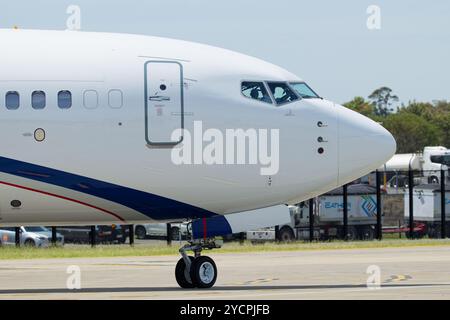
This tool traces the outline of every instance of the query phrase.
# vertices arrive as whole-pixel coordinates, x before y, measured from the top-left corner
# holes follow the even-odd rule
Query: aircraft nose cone
[[[358,113],[339,105],[339,168],[338,181],[340,185],[350,182],[375,170],[381,166],[391,158],[396,153],[396,142],[392,135],[384,128],[379,124],[368,118]]]

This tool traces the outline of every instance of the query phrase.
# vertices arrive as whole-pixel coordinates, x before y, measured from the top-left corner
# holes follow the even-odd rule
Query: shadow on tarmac
[[[177,287],[113,287],[91,288],[74,289],[72,290],[64,288],[29,289],[0,289],[0,294],[35,294],[68,293],[105,293],[138,292],[165,292],[163,291],[174,292],[178,291],[181,292],[216,291],[240,291],[263,290],[300,290],[323,289],[351,289],[366,288],[367,284],[349,285],[341,284],[343,285],[294,285],[242,286],[218,286],[208,289],[184,289]],[[450,286],[450,284],[440,284],[436,283],[428,284],[400,284],[381,285],[381,288],[423,287],[438,286]]]

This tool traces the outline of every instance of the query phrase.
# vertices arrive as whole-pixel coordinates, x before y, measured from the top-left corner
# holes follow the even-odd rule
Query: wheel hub
[[[211,283],[209,282],[213,281],[215,273],[214,272],[214,268],[211,263],[207,262],[205,262],[200,266],[200,270],[199,276],[203,283]]]

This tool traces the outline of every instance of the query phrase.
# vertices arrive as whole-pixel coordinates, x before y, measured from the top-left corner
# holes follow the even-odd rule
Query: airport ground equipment
[[[422,152],[407,154],[396,154],[383,166],[379,168],[379,170],[389,172],[405,172],[411,170],[422,173],[423,177],[423,183],[440,183],[440,173],[443,162],[450,161],[450,150],[442,146],[426,146]],[[449,177],[449,172],[447,169],[445,175],[448,180]],[[439,157],[445,159],[438,159]]]
[[[344,232],[344,204],[343,187],[336,189],[317,198],[313,201],[306,201],[294,206],[289,206],[290,214],[290,222],[283,224],[278,222],[279,230],[279,236],[277,240],[282,241],[291,241],[296,239],[309,240],[312,232],[314,239],[341,239],[345,238],[349,240],[364,239],[372,239],[376,236],[377,215],[377,203],[376,188],[363,184],[347,185],[347,232]],[[247,231],[247,239],[254,242],[271,240],[275,240],[275,233],[272,227],[268,229]],[[310,208],[311,204],[313,204],[312,214]],[[310,221],[311,215],[314,221]],[[310,228],[312,223],[313,228]]]
[[[433,184],[429,185],[425,185],[415,186],[413,189],[413,193],[412,202],[414,210],[414,223],[426,226],[420,230],[416,230],[413,236],[420,237],[427,235],[431,238],[442,238],[442,219],[441,190],[441,186],[437,184]],[[446,185],[445,188],[445,205],[444,209],[445,211],[444,221],[446,232],[445,236],[450,236],[449,232],[450,230],[450,186]],[[405,218],[409,216],[410,201],[409,200],[409,190],[405,194]]]

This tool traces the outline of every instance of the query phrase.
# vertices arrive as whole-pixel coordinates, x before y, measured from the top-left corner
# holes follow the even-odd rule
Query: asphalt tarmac
[[[450,299],[450,247],[442,247],[422,247],[354,249],[225,254],[211,252],[211,256],[216,262],[219,274],[216,284],[212,289],[196,289],[188,290],[179,288],[174,277],[174,268],[179,256],[140,257],[90,258],[22,260],[0,260],[0,299],[285,299]],[[71,288],[79,284],[82,289],[68,289],[68,284]]]

